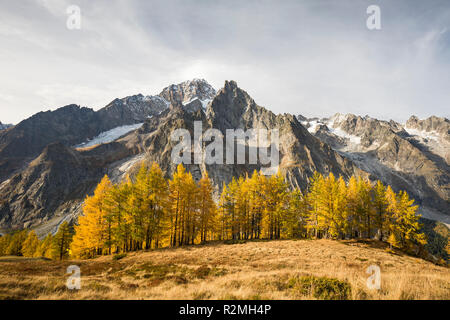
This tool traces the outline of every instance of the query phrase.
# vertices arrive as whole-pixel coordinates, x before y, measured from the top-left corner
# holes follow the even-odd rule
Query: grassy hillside
[[[88,260],[56,262],[39,259],[0,258],[0,299],[235,299],[446,299],[450,299],[450,270],[423,260],[398,253],[390,253],[385,250],[385,244],[374,241],[287,240],[283,241],[256,241],[236,244],[214,243],[207,245],[133,253],[119,259],[109,256]],[[73,264],[81,266],[82,289],[78,291],[67,290],[65,284],[68,276],[65,272],[67,267]],[[381,290],[369,290],[365,282],[369,276],[366,272],[367,267],[374,264],[381,267]]]

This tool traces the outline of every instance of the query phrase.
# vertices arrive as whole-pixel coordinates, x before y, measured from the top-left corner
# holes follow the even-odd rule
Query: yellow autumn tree
[[[113,186],[106,195],[105,200],[105,206],[108,213],[107,215],[108,233],[108,240],[106,245],[116,252],[125,252],[129,250],[130,246],[129,241],[131,238],[131,220],[129,216],[128,205],[128,201],[131,190],[131,182],[128,177],[125,181]]]
[[[70,246],[72,239],[73,235],[72,230],[67,221],[64,221],[59,227],[57,232],[53,238],[52,248],[52,252],[51,254],[53,259],[63,260],[69,257]]]
[[[105,200],[107,198],[109,191],[113,188],[108,176],[105,175],[95,190],[93,196],[87,196],[83,206],[83,214],[78,219],[78,224],[74,226],[75,231],[75,235],[72,242],[70,250],[75,257],[92,257],[96,255],[101,255],[109,237],[108,222],[105,217],[108,215],[107,206]]]
[[[319,220],[321,220],[321,198],[324,188],[324,179],[322,175],[315,171],[309,185],[309,191],[307,195],[307,200],[309,207],[309,216],[307,219],[307,228],[308,232],[312,235],[312,237],[316,238],[320,235],[321,229],[319,224]]]
[[[388,232],[388,221],[387,212],[388,202],[386,198],[386,189],[382,182],[378,180],[374,188],[373,204],[374,212],[374,223],[377,229],[377,238],[382,240]]]
[[[286,238],[307,238],[307,230],[308,206],[307,199],[302,193],[300,189],[294,189],[288,196],[288,206],[285,217],[282,222],[283,226],[283,230]]]
[[[288,214],[288,187],[280,171],[278,173],[268,178],[261,176],[260,179],[260,184],[263,191],[262,200],[263,202],[265,227],[268,239],[281,239],[283,222],[286,218]]]
[[[175,173],[169,183],[169,198],[170,204],[168,207],[168,211],[170,219],[171,231],[170,242],[172,246],[177,246],[194,242],[197,229],[196,221],[197,217],[198,191],[197,187],[190,172],[187,172],[182,164],[179,164]]]
[[[160,242],[166,234],[165,233],[169,222],[166,213],[168,205],[168,199],[169,193],[167,181],[164,178],[163,173],[158,164],[153,163],[149,173],[149,184],[151,192],[149,197],[150,199],[150,220],[149,227],[146,231],[146,249],[150,248],[153,240],[155,242],[154,247],[157,248]]]
[[[202,243],[207,241],[209,234],[210,238],[214,232],[214,227],[216,211],[216,205],[212,197],[213,193],[213,187],[210,180],[207,172],[205,172],[199,182],[199,214],[200,240]]]
[[[22,245],[22,253],[24,257],[34,257],[35,254],[40,244],[39,240],[35,232],[34,231],[30,231]]]
[[[9,235],[0,235],[0,256],[2,256],[6,255],[6,250],[9,244]]]
[[[420,215],[416,215],[418,206],[414,204],[414,200],[409,198],[409,195],[404,191],[400,191],[397,195],[397,199],[395,215],[395,221],[393,231],[397,239],[399,239],[402,248],[411,249],[416,245],[420,247],[427,243],[426,236],[420,232],[422,226],[419,222]]]
[[[50,233],[46,235],[46,236],[40,243],[36,250],[36,251],[34,255],[36,257],[43,257],[51,259],[53,255],[52,253],[53,243],[53,237],[51,233]]]

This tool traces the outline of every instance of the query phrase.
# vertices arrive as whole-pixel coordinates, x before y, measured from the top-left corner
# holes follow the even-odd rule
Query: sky
[[[222,88],[225,80],[234,80],[259,104],[275,112],[325,117],[337,112],[364,115],[403,122],[413,114],[423,118],[432,115],[450,117],[450,0],[350,0],[258,1],[168,0],[164,1],[76,0],[0,0],[0,122],[15,124],[39,111],[51,110],[73,103],[98,110],[114,99],[136,94],[155,95],[168,85],[195,78],[204,78],[217,89]],[[368,6],[376,4],[380,9],[381,30],[369,30],[366,25]],[[67,29],[67,7],[77,5],[81,12],[81,29]]]

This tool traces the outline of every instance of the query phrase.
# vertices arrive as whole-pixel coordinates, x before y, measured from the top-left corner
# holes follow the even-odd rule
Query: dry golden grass
[[[0,299],[314,299],[314,295],[294,290],[289,285],[290,279],[308,275],[333,278],[348,282],[351,286],[350,299],[450,299],[450,273],[448,268],[435,265],[421,259],[397,253],[386,252],[384,244],[373,241],[366,242],[319,240],[288,240],[284,241],[258,241],[231,245],[220,243],[173,249],[163,249],[129,254],[116,262],[110,255],[91,260],[61,262],[37,260],[16,260],[0,261]],[[82,290],[69,290],[64,286],[69,275],[65,275],[66,267],[72,264],[80,265],[82,281]],[[366,285],[366,268],[373,263],[381,267],[381,290],[369,290]]]

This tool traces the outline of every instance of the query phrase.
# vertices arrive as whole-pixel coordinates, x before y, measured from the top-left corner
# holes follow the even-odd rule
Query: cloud
[[[1,93],[10,99],[0,99],[0,121],[16,122],[39,111],[74,103],[100,108],[115,98],[138,93],[156,94],[166,85],[197,77],[206,79],[219,89],[227,79],[233,79],[259,103],[276,112],[325,116],[339,111],[403,120],[414,114],[424,117],[434,114],[448,117],[450,59],[449,54],[449,36],[450,6],[447,1],[378,1],[381,8],[382,30],[370,32],[366,27],[366,9],[373,1],[343,1],[335,2],[322,0],[296,1],[229,1],[225,2],[186,0],[156,1],[77,1],[82,13],[82,30],[69,31],[66,27],[68,1],[42,0],[38,1],[0,1],[0,67],[7,76],[0,79]]]

